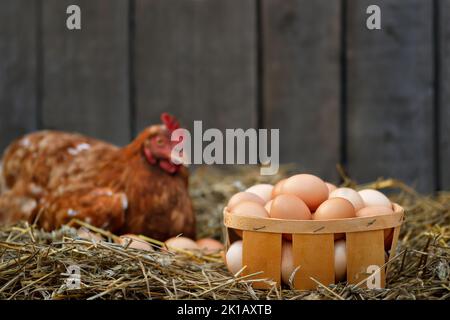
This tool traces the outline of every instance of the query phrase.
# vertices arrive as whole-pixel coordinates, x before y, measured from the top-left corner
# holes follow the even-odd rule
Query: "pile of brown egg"
[[[227,206],[228,211],[236,215],[295,220],[329,220],[392,214],[394,213],[393,206],[390,200],[382,193],[376,190],[368,189],[359,191],[349,188],[338,188],[334,185],[324,181],[315,175],[307,174],[298,174],[282,180],[273,186],[269,184],[260,184],[252,186],[244,192],[239,192],[231,197]],[[281,270],[283,283],[288,284],[291,273],[295,270],[293,261],[292,248],[292,236],[288,234],[283,234]],[[335,239],[335,265],[336,281],[343,281],[346,277],[346,248],[344,236],[336,234]],[[226,262],[228,268],[234,275],[242,269],[242,240],[233,242],[226,253]],[[384,233],[386,245],[392,241],[392,229]],[[240,230],[235,230],[237,234],[241,236]]]
[[[184,250],[189,251],[197,251],[206,254],[214,254],[222,252],[224,248],[223,243],[211,238],[203,238],[196,241],[186,237],[180,236],[168,239],[164,243],[165,247],[170,251]],[[145,238],[135,234],[124,234],[114,241],[126,248],[148,251],[154,251],[156,247],[149,243]],[[87,229],[81,227],[77,232],[78,237],[84,239],[99,242],[104,241],[103,237],[99,234],[91,232]]]

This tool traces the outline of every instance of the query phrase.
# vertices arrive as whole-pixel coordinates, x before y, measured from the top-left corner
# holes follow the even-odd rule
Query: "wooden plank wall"
[[[433,131],[433,74],[432,1],[412,0],[348,0],[347,17],[347,98],[347,148],[348,170],[361,181],[373,180],[380,176],[394,176],[414,184],[421,190],[429,190],[435,187],[434,169]],[[369,31],[365,26],[367,16],[365,12],[367,7],[372,4],[378,4],[382,13],[382,30]]]
[[[12,140],[25,133],[36,129],[37,121],[37,53],[37,46],[38,36],[36,32],[38,9],[38,3],[25,0],[8,1],[8,5],[2,4],[0,12],[0,150],[4,149]]]
[[[439,163],[440,181],[440,188],[447,190],[450,190],[450,24],[448,23],[450,20],[450,0],[441,0],[438,4],[439,11],[438,16],[439,22],[437,27],[439,31],[438,37],[439,45],[439,54],[438,56],[439,60],[438,67],[440,71],[438,80],[440,92],[439,97],[439,108],[438,113],[439,129],[439,146],[438,144],[440,159]]]
[[[174,112],[190,128],[193,120],[203,120],[204,127],[231,128],[241,127],[280,128],[280,154],[282,162],[297,162],[303,169],[337,182],[335,164],[342,161],[351,176],[363,183],[381,176],[400,178],[424,191],[450,187],[450,85],[450,28],[447,22],[450,17],[450,0],[342,0],[338,1],[318,0],[70,0],[4,0],[0,7],[0,151],[15,137],[27,132],[44,128],[78,131],[123,145],[145,126],[157,122],[162,111]],[[65,27],[66,9],[70,3],[82,7],[82,31],[68,31]],[[366,29],[366,7],[372,4],[380,5],[382,12],[382,30],[370,31]]]
[[[190,128],[194,120],[203,120],[204,128],[212,127],[221,129],[238,127],[247,128],[256,126],[256,62],[255,23],[256,9],[254,0],[210,0],[206,1],[190,0],[136,0],[135,17],[135,48],[134,57],[136,93],[135,97],[137,126],[139,130],[150,124],[159,121],[160,112],[170,111],[178,115],[185,124]]]
[[[43,0],[43,77],[43,127],[73,131],[77,131],[121,144],[127,143],[130,138],[128,59],[128,1],[118,0]],[[66,27],[66,8],[72,4],[80,5],[82,15],[82,30],[70,31]]]
[[[333,181],[338,180],[335,164],[340,162],[340,29],[340,3],[336,1],[321,0],[317,1],[301,0],[272,0],[263,2],[262,10],[263,74],[263,92],[264,126],[271,128],[280,128],[280,161],[285,162],[298,162],[300,167]]]

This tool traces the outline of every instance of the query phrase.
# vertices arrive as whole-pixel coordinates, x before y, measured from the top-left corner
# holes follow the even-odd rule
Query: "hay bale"
[[[400,182],[392,179],[381,180],[360,187],[390,188],[396,190],[391,199],[403,205],[407,211],[407,217],[401,233],[396,258],[390,264],[389,276],[386,289],[370,290],[344,284],[321,286],[316,291],[298,291],[287,288],[279,289],[273,286],[271,290],[257,290],[250,287],[253,280],[241,275],[234,276],[228,273],[219,255],[205,255],[201,252],[169,252],[161,242],[144,237],[156,250],[148,252],[126,247],[113,242],[116,236],[78,221],[73,221],[72,226],[82,226],[104,237],[104,241],[82,239],[78,237],[77,230],[68,225],[52,232],[45,232],[23,222],[13,226],[0,228],[0,299],[448,299],[450,295],[450,255],[449,251],[450,227],[450,192],[443,192],[434,197],[420,195]],[[257,168],[246,167],[225,172],[209,168],[197,170],[192,179],[191,191],[198,218],[199,236],[220,238],[222,234],[222,208],[227,199],[234,193],[258,182],[273,182],[288,174],[290,169],[284,169],[278,177],[260,177]],[[355,185],[353,181],[344,176],[345,185]],[[79,279],[69,272],[74,270],[78,273],[80,282],[67,280]]]

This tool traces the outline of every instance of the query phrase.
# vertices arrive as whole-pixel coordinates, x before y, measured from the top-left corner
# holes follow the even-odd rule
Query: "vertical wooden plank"
[[[439,87],[441,91],[440,96],[439,109],[440,133],[440,174],[441,188],[444,190],[450,190],[450,84],[450,24],[448,23],[450,20],[450,0],[439,0],[439,29],[439,46],[440,52],[439,54],[440,60],[438,64],[440,71],[440,83]]]
[[[397,226],[399,227],[394,228],[391,246],[389,250],[389,257],[388,259],[390,260],[394,258],[396,254],[396,250],[399,238],[399,237],[401,226]],[[388,265],[386,269],[386,276],[387,278],[387,274],[390,265]]]
[[[247,266],[243,274],[250,274],[262,271],[264,272],[254,277],[258,279],[265,278],[275,281],[280,286],[281,272],[281,258],[282,238],[282,234],[248,231],[243,231],[243,266]],[[254,282],[254,288],[267,288],[268,284],[261,282]],[[262,251],[261,248],[265,248]]]
[[[433,143],[433,84],[432,1],[412,0],[348,0],[347,27],[348,107],[347,123],[348,163],[349,173],[360,182],[366,182],[382,176],[399,178],[415,186],[421,191],[433,191],[434,184],[433,166],[434,162]],[[377,4],[381,9],[381,30],[370,30],[366,28],[367,6]]]
[[[125,144],[130,140],[128,77],[128,1],[118,0],[45,0],[43,4],[43,48],[44,70],[43,123],[46,128],[61,129],[80,132],[119,144]],[[73,4],[80,6],[81,12],[82,30],[72,30],[66,29],[66,8]]]
[[[285,162],[297,162],[304,170],[317,174],[326,179],[337,180],[336,165],[340,160],[340,1],[321,0],[317,1],[301,0],[263,0],[262,14],[263,68],[263,85],[264,127],[280,128],[280,161]]]
[[[334,234],[319,234],[315,235],[307,234],[293,234],[293,253],[294,265],[295,267],[300,266],[300,267],[295,276],[294,285],[296,289],[307,290],[312,290],[317,288],[318,284],[311,279],[311,277],[318,281],[326,286],[335,283],[334,258]]]
[[[384,230],[374,230],[376,231],[355,232],[347,233],[346,236],[347,264],[347,279],[348,283],[355,284],[361,283],[361,287],[367,287],[366,278],[372,274],[367,273],[369,266],[376,266],[380,267],[384,265],[385,261],[384,242]],[[385,271],[383,267],[380,271],[381,281],[381,287],[384,287],[385,283]]]
[[[37,44],[38,38],[36,29],[37,25],[37,1],[17,0],[11,0],[1,2],[0,17],[0,153],[15,138],[36,128],[37,90],[36,86],[37,72]]]
[[[159,122],[159,115],[165,111],[170,112],[180,118],[183,125],[191,129],[193,120],[202,120],[204,130],[210,127],[222,129],[227,128],[247,128],[256,126],[256,69],[255,16],[256,12],[254,0],[210,0],[206,1],[190,0],[136,0],[135,39],[136,45],[134,49],[136,97],[136,123],[139,130],[152,123]]]

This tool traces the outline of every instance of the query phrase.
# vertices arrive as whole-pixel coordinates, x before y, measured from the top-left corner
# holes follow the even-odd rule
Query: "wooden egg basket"
[[[263,271],[254,277],[258,279],[271,279],[280,285],[281,271],[282,234],[292,234],[293,254],[294,266],[301,266],[296,273],[293,284],[296,289],[307,290],[314,289],[318,286],[318,282],[327,285],[335,283],[334,256],[334,235],[345,233],[347,258],[347,283],[366,285],[366,279],[372,274],[368,272],[368,266],[379,266],[381,287],[385,287],[386,272],[385,263],[385,247],[384,230],[393,230],[392,242],[387,247],[390,253],[389,260],[393,258],[404,216],[404,209],[397,204],[393,204],[394,214],[370,217],[320,221],[316,220],[285,220],[234,215],[224,208],[224,223],[226,227],[226,242],[227,246],[239,238],[232,229],[241,230],[243,243],[243,265],[247,266],[242,273],[247,275]],[[267,282],[259,281],[253,283],[255,288],[268,288]]]

